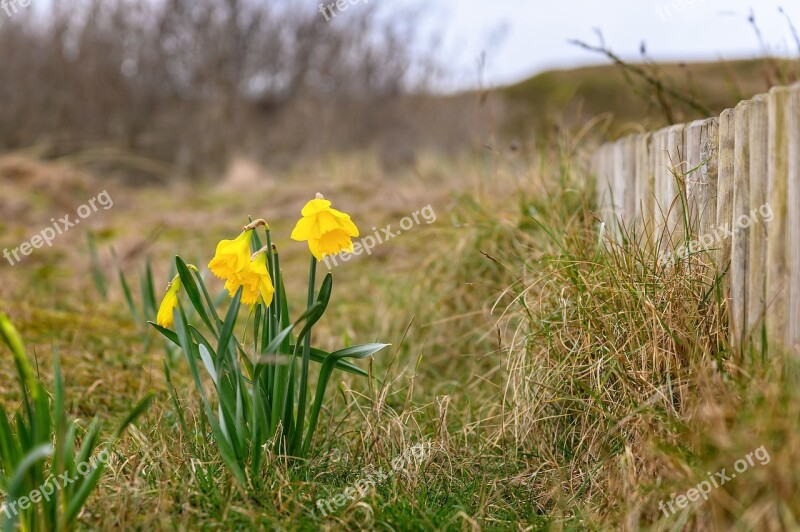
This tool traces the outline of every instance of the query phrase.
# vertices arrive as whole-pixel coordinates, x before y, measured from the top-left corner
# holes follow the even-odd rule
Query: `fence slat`
[[[668,127],[666,152],[669,169],[669,178],[666,198],[669,211],[667,231],[673,246],[678,243],[686,240],[684,217],[686,190],[684,182],[684,175],[686,171],[684,160],[684,137],[685,125],[681,124]]]
[[[761,213],[764,205],[768,205],[768,156],[769,148],[768,107],[766,94],[754,98],[751,102],[749,124],[749,210],[749,241],[747,283],[747,314],[745,326],[745,332],[757,352],[762,352],[763,346],[761,341],[766,309],[766,264],[767,242],[767,223]],[[743,220],[737,220],[737,227],[742,226]]]
[[[733,215],[733,195],[736,115],[735,110],[727,109],[720,115],[719,132],[719,150],[717,192],[717,208],[716,227],[721,228],[732,223]],[[731,239],[726,232],[716,244],[718,246],[716,264],[720,272],[729,271],[731,256]],[[730,276],[726,275],[723,280],[723,286],[726,297],[730,298]]]
[[[643,231],[651,223],[653,216],[654,182],[654,166],[652,144],[653,135],[651,133],[636,136],[635,155],[636,160],[635,167],[636,193],[635,214],[638,230]]]
[[[610,199],[610,189],[611,185],[610,176],[608,170],[608,160],[610,148],[609,144],[604,144],[597,152],[595,162],[595,171],[597,198],[597,214],[603,222],[608,223],[608,217],[607,212]]]
[[[717,208],[718,153],[719,141],[718,137],[719,131],[719,122],[717,118],[712,118],[705,121],[701,133],[701,145],[700,156],[703,163],[701,170],[701,197],[700,228],[701,236],[712,234],[715,228]]]
[[[788,149],[788,125],[787,114],[790,90],[782,87],[771,89],[768,99],[769,127],[768,197],[774,216],[768,227],[767,252],[767,296],[766,327],[771,349],[778,352],[786,348],[787,341],[787,319],[788,307],[786,294],[788,289],[787,266],[787,248],[789,244],[787,239]]]
[[[744,340],[748,313],[748,282],[747,274],[749,258],[749,227],[742,227],[738,225],[740,219],[747,216],[750,210],[750,130],[752,101],[742,101],[736,107],[733,195],[733,206],[732,219],[728,226],[732,233],[730,279],[731,285],[730,326],[731,338],[734,344],[739,345]]]
[[[613,188],[612,192],[613,204],[613,215],[615,234],[620,235],[619,226],[624,215],[625,198],[627,193],[625,176],[624,157],[623,151],[624,147],[622,139],[613,144]]]
[[[700,223],[703,200],[703,188],[701,168],[702,163],[701,150],[701,139],[704,122],[699,120],[691,123],[685,128],[684,137],[685,168],[683,172],[686,190],[687,206],[686,219],[688,223],[688,229],[693,238],[701,234]]]
[[[666,245],[663,238],[667,225],[669,203],[666,199],[669,193],[669,183],[672,178],[669,167],[667,154],[668,138],[668,129],[664,128],[653,133],[654,198],[654,214],[653,219],[655,247],[662,252],[667,251],[669,246]]]
[[[638,194],[635,170],[636,170],[636,148],[637,136],[630,136],[622,139],[622,146],[621,150],[623,159],[623,168],[626,194],[624,200],[624,217],[626,228],[630,227],[635,221],[635,213]]]
[[[715,235],[717,188],[718,126],[717,118],[692,122],[687,126],[684,133],[685,141],[685,163],[684,178],[686,187],[687,207],[686,219],[689,223],[688,232],[695,245],[690,247],[690,251],[701,250],[705,252],[700,255],[708,266],[712,266],[714,257],[708,255],[718,244],[714,241]]]
[[[795,356],[800,355],[800,84],[792,86],[786,114],[788,122],[788,160],[787,165],[788,189],[787,200],[788,252],[789,256],[788,267],[789,290],[788,327],[788,347]]]

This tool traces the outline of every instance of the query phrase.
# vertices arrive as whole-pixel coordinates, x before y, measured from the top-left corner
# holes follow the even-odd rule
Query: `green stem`
[[[327,385],[329,379],[331,375],[333,366],[338,362],[329,355],[321,365],[315,398],[311,411],[309,421],[309,426],[300,451],[300,455],[304,456],[308,451],[313,438]]]
[[[311,344],[311,335],[312,331],[310,327],[304,339],[303,352],[302,367],[299,392],[299,400],[295,433],[294,435],[295,441],[292,442],[292,446],[295,452],[299,452],[302,444],[302,437],[305,420],[307,393],[307,386],[309,367]],[[317,264],[316,258],[312,255],[310,264],[307,303],[307,309],[314,305],[315,301],[315,284]]]
[[[285,366],[278,364],[274,366],[273,398],[271,416],[270,436],[274,435],[283,412],[286,398],[288,371]],[[274,269],[276,274],[273,280],[276,295],[273,299],[273,305],[275,312],[273,326],[273,339],[277,334],[276,330],[281,330],[283,326],[280,322],[279,306],[281,286],[280,263],[277,251],[271,250],[274,261]],[[284,435],[286,432],[287,428],[283,427]],[[269,357],[274,353],[268,353]]]

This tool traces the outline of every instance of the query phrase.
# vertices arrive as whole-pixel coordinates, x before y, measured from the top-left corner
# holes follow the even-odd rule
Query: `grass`
[[[53,346],[60,350],[68,413],[79,419],[123,420],[137,398],[154,391],[154,403],[117,444],[118,461],[111,463],[79,519],[81,529],[252,529],[507,530],[641,528],[652,529],[793,528],[799,508],[797,367],[777,352],[766,360],[734,353],[726,344],[726,308],[715,295],[715,273],[702,267],[664,269],[659,266],[646,227],[617,242],[592,214],[591,180],[580,168],[578,155],[566,144],[545,148],[527,162],[506,154],[492,154],[489,159],[421,160],[416,173],[389,180],[374,177],[372,158],[336,161],[308,169],[304,178],[240,190],[226,186],[135,188],[106,182],[116,206],[86,221],[96,234],[97,265],[106,274],[108,298],[97,293],[83,228],[65,233],[52,249],[39,249],[18,266],[3,266],[0,305],[22,333],[46,383],[51,379]],[[266,448],[266,466],[257,490],[241,490],[218,455],[186,362],[179,358],[166,377],[161,343],[143,342],[115,276],[117,264],[135,281],[150,256],[157,290],[164,290],[175,251],[199,266],[210,260],[214,244],[245,216],[268,218],[274,234],[288,234],[305,200],[319,190],[349,212],[362,229],[392,224],[429,203],[437,213],[436,223],[420,225],[334,270],[333,298],[339,305],[319,322],[313,336],[323,350],[380,340],[393,344],[392,350],[362,365],[375,379],[335,373],[321,414],[318,438],[308,458],[290,460]],[[710,493],[708,500],[667,517],[657,506],[763,445],[771,459]],[[65,204],[77,206],[89,197],[45,197],[18,219],[5,222],[13,235],[27,236]],[[389,473],[361,497],[323,514],[316,501],[335,497],[377,469]],[[277,240],[284,267],[305,270],[305,246]],[[431,446],[425,457],[393,473],[392,461],[423,441]],[[16,405],[15,390],[0,385],[3,400]],[[287,280],[288,294],[302,294],[304,287]],[[6,383],[13,369],[6,363],[0,369]],[[26,185],[19,182],[17,192],[24,201]],[[180,410],[190,430],[181,430]]]

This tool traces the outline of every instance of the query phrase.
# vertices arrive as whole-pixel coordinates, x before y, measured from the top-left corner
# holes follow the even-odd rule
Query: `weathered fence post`
[[[800,83],[792,87],[785,114],[788,122],[788,150],[787,173],[788,180],[787,211],[786,223],[788,227],[788,278],[789,282],[788,331],[788,347],[795,356],[800,356]]]
[[[717,194],[717,206],[716,227],[720,229],[726,227],[732,223],[733,213],[733,196],[736,112],[732,109],[727,109],[721,114],[719,125],[719,148]],[[721,272],[729,271],[731,256],[731,240],[727,233],[723,231],[721,237],[717,244],[718,248],[716,258],[717,269]],[[726,275],[723,282],[725,296],[730,298],[730,276]]]
[[[668,217],[667,232],[670,236],[671,247],[680,242],[685,241],[686,234],[684,224],[686,189],[684,178],[686,172],[684,148],[684,124],[670,126],[667,131],[667,159],[669,166],[669,179],[666,191],[666,207],[669,214]]]
[[[668,251],[668,247],[664,242],[664,235],[667,227],[668,213],[668,203],[667,199],[669,183],[672,178],[669,168],[667,154],[667,143],[668,129],[662,129],[653,133],[653,161],[654,183],[653,221],[655,249],[663,253]]]
[[[732,235],[730,278],[731,285],[730,324],[732,344],[739,345],[744,340],[748,313],[748,294],[747,276],[749,257],[749,227],[740,227],[739,220],[743,217],[747,217],[750,210],[750,143],[751,101],[742,101],[736,107],[733,194],[733,206],[732,217],[728,222]]]
[[[635,211],[635,219],[638,227],[642,233],[651,225],[653,217],[654,183],[653,137],[651,133],[636,136],[635,155],[636,161],[635,166],[636,196]]]
[[[787,111],[790,93],[789,88],[772,88],[769,94],[768,102],[769,124],[768,199],[774,217],[768,226],[767,249],[767,272],[766,285],[767,295],[766,326],[770,348],[775,351],[781,351],[787,347],[787,292],[789,288],[787,276],[787,248],[790,244],[787,239],[787,212],[789,139]]]
[[[766,310],[766,280],[767,222],[761,214],[762,207],[768,203],[768,166],[769,140],[768,111],[767,96],[761,95],[753,99],[750,106],[749,131],[749,161],[748,165],[749,175],[749,240],[747,284],[747,314],[744,332],[757,352],[761,352],[765,346],[762,344],[764,321]],[[737,220],[737,229],[741,230],[742,220]]]
[[[713,232],[716,220],[718,151],[718,120],[714,118],[706,120],[692,122],[685,130],[686,185],[688,209],[687,216],[693,237],[702,240]]]

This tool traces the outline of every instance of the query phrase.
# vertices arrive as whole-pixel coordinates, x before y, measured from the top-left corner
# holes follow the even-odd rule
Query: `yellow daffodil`
[[[260,296],[266,305],[270,305],[274,292],[274,288],[267,266],[267,254],[262,251],[252,255],[251,250],[252,236],[255,224],[267,225],[260,219],[249,226],[234,240],[223,240],[218,244],[214,258],[209,262],[209,267],[214,275],[226,281],[225,286],[231,297],[234,297],[239,287],[243,287],[242,302],[249,305],[255,304]]]
[[[251,246],[253,229],[247,229],[240,234],[235,240],[223,240],[218,243],[216,250],[215,255],[209,263],[209,268],[214,275],[221,279],[229,280],[248,265],[251,261]]]
[[[304,206],[301,213],[303,217],[297,223],[291,235],[292,239],[298,241],[307,241],[311,252],[317,260],[321,260],[327,255],[335,255],[344,251],[353,252],[353,246],[352,237],[359,237],[359,232],[349,215],[335,209],[331,208],[331,202],[325,199],[321,194],[317,194],[317,198],[310,201]]]
[[[173,312],[178,306],[178,296],[181,286],[180,276],[176,275],[174,279],[169,284],[165,295],[160,305],[157,315],[157,324],[165,328],[171,327],[174,323]],[[186,266],[191,270],[197,272],[197,268],[191,264]]]
[[[241,285],[243,289],[241,301],[245,304],[252,305],[258,301],[259,296],[262,298],[265,305],[269,306],[275,291],[267,266],[267,252],[261,251],[256,254],[253,259],[248,261],[244,268],[227,280],[225,287],[233,298]]]
[[[254,306],[260,295],[264,300],[264,304],[268,306],[272,300],[272,296],[275,292],[267,267],[267,254],[262,250],[252,256],[250,247],[253,237],[253,229],[258,225],[267,225],[263,220],[259,220],[245,227],[241,235],[232,240],[224,240],[217,244],[217,250],[208,266],[212,273],[221,279],[225,279],[225,288],[232,297],[236,296],[236,292],[242,285],[242,303]]]

